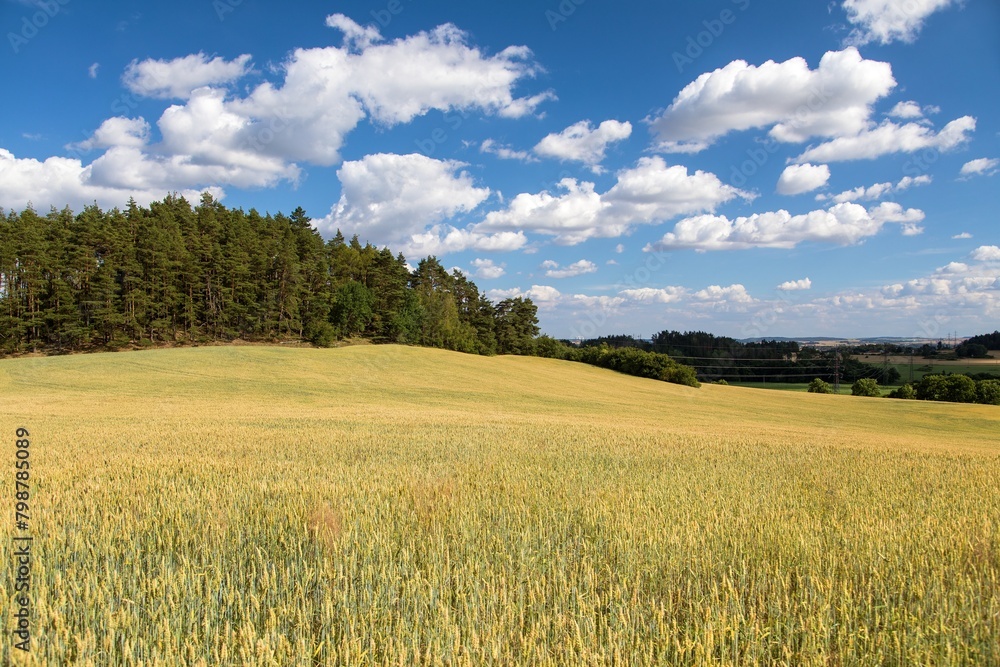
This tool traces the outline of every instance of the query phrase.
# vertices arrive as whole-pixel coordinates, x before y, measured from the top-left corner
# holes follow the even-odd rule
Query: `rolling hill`
[[[26,657],[4,636],[0,658],[5,664],[388,664],[593,664],[628,657],[641,664],[844,664],[997,662],[1000,631],[1000,488],[1000,410],[993,407],[802,394],[706,385],[697,389],[626,376],[581,364],[528,357],[483,357],[401,346],[363,346],[333,349],[234,346],[0,360],[0,418],[12,463],[16,427],[31,432],[32,652]],[[13,566],[8,558],[0,566],[0,607],[13,610]],[[7,520],[0,531],[7,545],[17,532]]]

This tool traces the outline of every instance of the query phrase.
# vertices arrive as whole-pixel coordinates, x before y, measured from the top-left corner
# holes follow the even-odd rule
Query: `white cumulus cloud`
[[[550,260],[542,264],[543,268],[547,268],[546,277],[562,279],[596,272],[598,269],[597,265],[590,261],[586,260],[580,260],[564,267],[560,267],[559,264]]]
[[[974,260],[984,262],[989,262],[1000,261],[1000,246],[992,245],[978,247],[969,256]]]
[[[622,290],[619,295],[631,301],[642,303],[659,303],[666,304],[678,302],[684,298],[688,292],[686,288],[675,286],[670,286],[662,288],[638,288]]]
[[[478,278],[487,279],[495,279],[501,277],[506,273],[505,268],[506,264],[496,265],[493,260],[476,258],[470,263],[474,270],[473,275]]]
[[[538,156],[555,158],[560,160],[580,162],[596,169],[604,158],[608,145],[623,140],[631,136],[632,128],[631,123],[612,120],[605,120],[596,129],[588,119],[570,126],[560,132],[547,135],[534,147],[534,151]]]
[[[122,79],[126,87],[133,92],[146,97],[187,99],[195,89],[205,86],[214,86],[231,83],[246,75],[250,68],[251,55],[244,54],[229,62],[220,56],[210,59],[203,53],[199,53],[169,60],[159,60],[149,59],[141,61],[133,60],[127,67]]]
[[[757,67],[738,59],[722,68],[703,74],[683,89],[660,116],[651,120],[651,128],[658,140],[660,150],[672,152],[692,152],[704,149],[728,132],[769,127],[769,135],[777,141],[799,143],[814,137],[834,137],[855,135],[868,127],[873,104],[897,86],[889,63],[863,59],[856,48],[850,47],[842,51],[825,53],[816,70],[811,70],[805,59],[798,57],[779,63],[770,60]]]
[[[443,222],[459,213],[471,211],[480,205],[490,194],[490,189],[476,187],[471,176],[462,170],[465,165],[459,162],[438,160],[421,155],[376,154],[366,156],[361,160],[345,162],[337,172],[341,185],[341,197],[328,216],[314,222],[319,230],[328,232],[338,227],[347,237],[355,233],[375,243],[394,245],[411,242],[418,236],[426,246],[432,240],[427,235],[428,228]],[[475,245],[473,238],[460,235],[452,237],[451,245]],[[438,229],[437,241],[446,245],[450,230]]]
[[[182,100],[166,108],[155,125],[162,139],[153,143],[147,130],[132,119],[105,121],[92,137],[72,149],[106,148],[106,153],[68,175],[66,185],[22,180],[25,175],[42,173],[27,163],[20,165],[21,187],[15,198],[0,201],[0,206],[12,207],[14,201],[29,199],[37,206],[63,206],[72,201],[48,198],[74,189],[73,180],[84,179],[83,186],[170,192],[193,189],[220,191],[220,186],[270,187],[282,181],[296,183],[302,173],[301,163],[325,166],[338,164],[345,137],[367,118],[382,127],[405,123],[432,110],[472,112],[518,118],[533,113],[541,102],[555,97],[550,91],[518,97],[513,88],[540,71],[527,47],[511,46],[491,55],[468,43],[467,35],[450,24],[387,42],[373,26],[362,27],[343,15],[333,15],[326,23],[344,34],[341,47],[296,48],[276,71],[276,80],[261,82],[244,93],[231,84],[250,73],[250,55],[228,60],[199,53],[170,60],[133,61],[122,79],[131,92],[153,98]],[[479,234],[475,243],[509,246],[515,239],[488,239]],[[455,244],[456,235],[443,228],[437,242]],[[467,230],[463,243],[471,242]]]
[[[680,215],[714,210],[716,206],[738,197],[751,198],[748,194],[721,182],[714,174],[698,171],[692,174],[683,166],[668,166],[659,156],[641,158],[635,167],[618,171],[616,184],[604,193],[597,193],[593,183],[564,178],[559,185],[561,192],[522,193],[513,198],[505,209],[491,212],[475,228],[484,231],[527,231],[553,236],[556,243],[563,245],[574,245],[592,238],[609,238],[624,235],[637,225],[659,223]]]
[[[932,181],[932,177],[928,175],[921,175],[916,177],[905,176],[895,184],[889,182],[877,183],[867,187],[862,186],[833,195],[820,194],[816,196],[816,201],[831,201],[837,203],[878,200],[889,194],[901,192],[915,186],[929,185]]]
[[[791,165],[786,167],[779,178],[776,189],[779,194],[788,195],[795,195],[816,190],[826,185],[830,177],[830,168],[826,165],[814,165],[806,163],[799,165]]]
[[[69,149],[87,151],[97,148],[110,148],[118,146],[123,146],[136,148],[144,146],[149,142],[150,125],[142,118],[113,117],[104,121],[89,139],[68,146]]]
[[[964,116],[950,122],[937,133],[926,125],[917,123],[898,124],[891,122],[885,122],[876,127],[862,131],[852,136],[842,136],[808,149],[794,160],[799,163],[812,161],[833,162],[877,158],[888,154],[913,152],[926,149],[948,151],[966,143],[976,128],[976,119],[970,116]]]
[[[899,204],[887,202],[871,209],[852,203],[838,204],[827,210],[818,210],[794,216],[785,210],[756,214],[731,220],[725,216],[704,215],[683,219],[676,224],[673,231],[664,235],[660,241],[646,246],[645,251],[685,248],[705,251],[710,250],[743,249],[757,247],[792,248],[803,242],[831,243],[844,246],[857,244],[865,238],[877,234],[886,223],[900,223],[904,234],[920,233],[917,223],[925,218],[923,212],[916,209],[903,209]]]
[[[96,201],[103,208],[123,207],[130,197],[143,207],[175,191],[191,201],[198,201],[203,188],[196,189],[156,186],[150,181],[161,181],[161,178],[147,179],[140,174],[120,173],[113,182],[100,178],[94,178],[94,165],[84,165],[77,158],[50,157],[43,161],[30,158],[17,158],[7,150],[0,148],[0,201],[5,208],[23,209],[30,203],[38,210],[47,210],[49,205],[68,206],[78,211]],[[225,194],[221,187],[204,188],[217,199],[223,198]],[[176,181],[189,180],[182,177]]]
[[[998,165],[1000,165],[1000,159],[992,158],[978,158],[965,163],[960,170],[961,176],[986,175],[991,175],[996,173]]]
[[[783,282],[775,288],[780,291],[795,291],[810,290],[812,285],[811,281],[808,277],[803,279]]]
[[[894,41],[913,42],[920,31],[926,18],[935,12],[954,4],[954,0],[844,0],[843,7],[851,23],[857,26],[847,39],[848,43],[861,45],[873,42],[888,44]]]
[[[563,296],[556,288],[550,286],[538,285],[533,285],[527,290],[522,290],[519,288],[514,288],[503,290],[490,290],[486,292],[487,296],[490,300],[497,301],[510,298],[526,298],[530,299],[541,309],[549,309],[555,306],[562,300]]]
[[[696,292],[692,295],[694,300],[716,306],[726,306],[734,304],[751,304],[755,301],[742,284],[735,284],[725,287],[717,285],[712,285],[702,290]]]
[[[888,113],[889,116],[909,120],[923,118],[924,113],[920,105],[914,101],[901,101],[894,106]]]

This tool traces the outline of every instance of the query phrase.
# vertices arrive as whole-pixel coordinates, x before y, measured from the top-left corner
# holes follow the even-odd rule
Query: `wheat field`
[[[29,653],[13,647],[14,571],[9,549],[15,535],[13,482],[4,482],[0,602],[5,624],[0,663],[26,665],[984,665],[1000,662],[1000,408],[790,393],[708,385],[695,389],[635,378],[570,362],[518,357],[481,357],[395,346],[361,346],[327,350],[232,346],[0,360],[0,427],[5,478],[12,481],[17,427],[31,433],[32,637]]]

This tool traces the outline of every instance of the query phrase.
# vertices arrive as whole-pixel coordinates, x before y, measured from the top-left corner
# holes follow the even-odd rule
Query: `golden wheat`
[[[33,647],[28,655],[12,647],[13,571],[9,557],[0,564],[0,606],[6,615],[0,662],[24,665],[406,665],[558,664],[771,665],[997,664],[1000,660],[1000,410],[990,407],[825,396],[710,386],[694,389],[639,379],[577,364],[529,358],[482,358],[433,350],[370,346],[332,350],[224,347],[0,361],[0,425],[12,463],[14,430],[23,425],[32,433]],[[11,509],[0,534],[7,546],[14,535]]]

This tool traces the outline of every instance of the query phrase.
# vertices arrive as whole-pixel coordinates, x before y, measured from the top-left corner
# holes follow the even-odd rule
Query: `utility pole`
[[[909,381],[911,385],[913,381],[913,368],[914,354],[914,350],[911,346],[910,351],[910,360],[909,377]]]
[[[840,394],[840,368],[841,354],[838,349],[835,356],[835,394]]]

